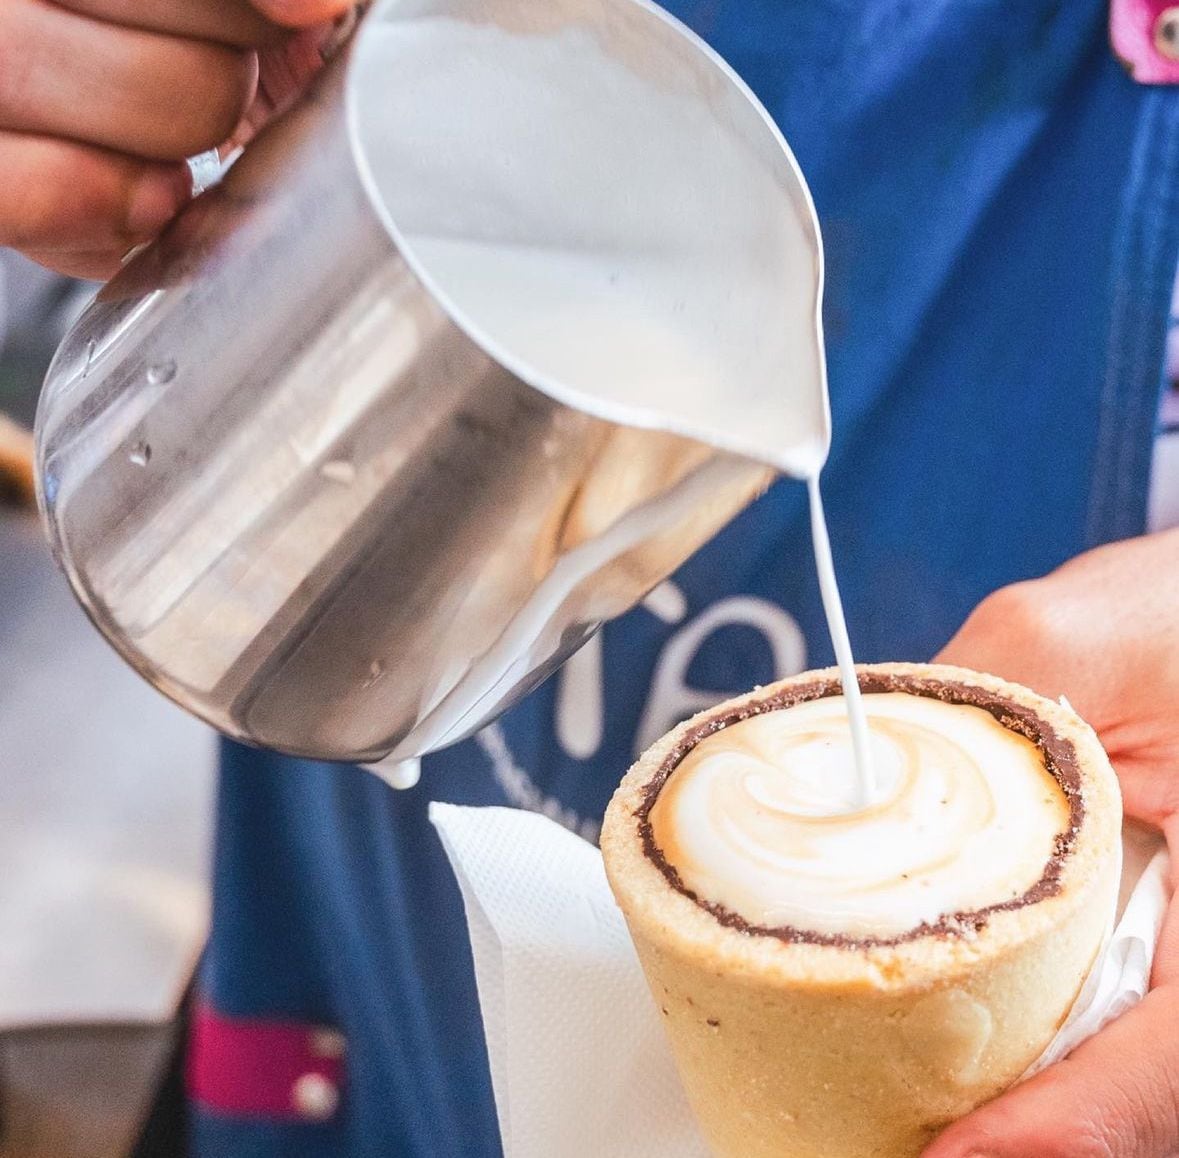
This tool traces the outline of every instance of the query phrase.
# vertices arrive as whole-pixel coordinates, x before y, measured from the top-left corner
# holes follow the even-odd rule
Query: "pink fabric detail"
[[[1176,0],[1111,0],[1110,13],[1110,37],[1114,53],[1120,58],[1134,80],[1143,84],[1179,84],[1179,60],[1172,60],[1160,53],[1155,44],[1155,28],[1160,14],[1166,9],[1175,5]]]
[[[193,1010],[187,1054],[186,1084],[189,1096],[208,1109],[227,1115],[285,1121],[324,1121],[335,1114],[309,1115],[296,1098],[299,1081],[315,1074],[340,1090],[344,1074],[342,1037],[326,1027],[289,1022],[229,1018],[200,1003]]]

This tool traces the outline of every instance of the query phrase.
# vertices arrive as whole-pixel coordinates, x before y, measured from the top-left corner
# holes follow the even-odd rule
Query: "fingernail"
[[[294,26],[308,26],[335,18],[351,7],[345,0],[265,0],[263,7],[274,20]]]
[[[321,60],[327,62],[346,42],[351,36],[360,18],[360,11],[356,8],[350,8],[323,28],[317,42],[317,47]]]
[[[141,236],[155,233],[174,217],[178,210],[190,198],[191,186],[186,169],[151,170],[140,178],[133,189],[128,204],[126,225],[128,233],[133,236]]]

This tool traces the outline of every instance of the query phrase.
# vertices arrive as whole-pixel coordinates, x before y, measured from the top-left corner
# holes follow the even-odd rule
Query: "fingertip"
[[[265,16],[276,23],[289,27],[308,27],[331,20],[345,13],[354,6],[354,0],[254,0],[255,6]]]
[[[253,102],[258,89],[259,67],[258,53],[213,45],[192,45],[176,63],[175,82],[161,90],[171,92],[172,115],[159,122],[150,134],[144,131],[135,142],[116,142],[114,146],[159,162],[175,162],[219,146],[229,138]]]
[[[952,1127],[922,1152],[921,1158],[1000,1158],[1000,1151],[990,1145],[976,1134],[964,1135],[954,1127]]]

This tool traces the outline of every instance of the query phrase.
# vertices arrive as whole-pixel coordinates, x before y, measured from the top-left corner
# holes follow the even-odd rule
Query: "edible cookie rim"
[[[791,683],[762,695],[747,697],[726,708],[722,707],[685,730],[640,791],[641,801],[634,813],[644,855],[658,870],[669,885],[724,927],[753,936],[766,937],[792,944],[809,944],[847,948],[888,948],[931,937],[945,939],[977,935],[996,914],[1020,910],[1060,894],[1065,865],[1073,852],[1086,815],[1081,776],[1075,745],[1038,711],[982,684],[870,667],[857,669],[858,684],[864,694],[901,692],[984,710],[1005,728],[1031,741],[1040,752],[1046,769],[1062,790],[1069,808],[1068,827],[1054,836],[1054,848],[1039,879],[1020,896],[984,907],[947,914],[891,937],[853,937],[843,934],[827,934],[786,925],[774,927],[753,924],[723,905],[707,901],[687,887],[656,842],[649,814],[672,773],[699,742],[725,728],[758,715],[843,693],[837,674]]]

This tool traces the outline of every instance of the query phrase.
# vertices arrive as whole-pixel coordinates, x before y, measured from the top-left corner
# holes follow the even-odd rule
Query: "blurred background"
[[[8,251],[0,250],[0,1158],[102,1158],[131,1154],[173,1052],[178,1012],[204,942],[208,921],[214,755],[213,735],[150,689],[108,649],[85,618],[52,561],[27,486],[29,439],[40,384],[61,332],[96,288],[50,275]]]

